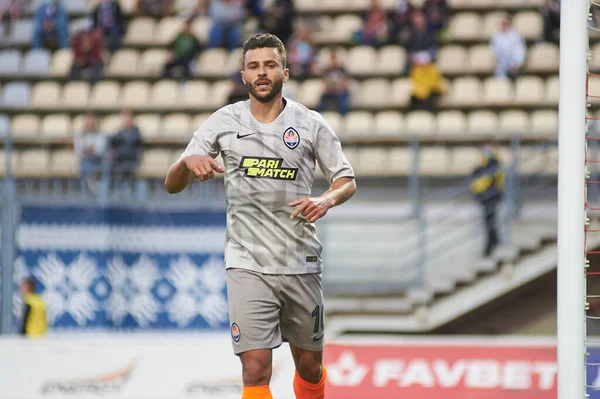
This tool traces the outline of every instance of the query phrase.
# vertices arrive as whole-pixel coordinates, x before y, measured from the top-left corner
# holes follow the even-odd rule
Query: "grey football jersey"
[[[296,209],[288,206],[290,202],[310,195],[317,163],[328,181],[332,182],[340,177],[354,177],[354,171],[342,151],[340,141],[330,126],[321,115],[296,102],[286,99],[286,107],[273,122],[266,124],[258,122],[251,114],[249,100],[225,106],[213,113],[195,132],[182,157],[192,154],[208,155],[214,158],[220,153],[224,163],[225,173],[224,181],[227,201],[227,228],[225,252],[225,263],[227,268],[242,268],[270,274],[296,274],[320,272],[322,268],[321,252],[322,246],[317,237],[315,226],[301,215],[292,220],[289,215]]]

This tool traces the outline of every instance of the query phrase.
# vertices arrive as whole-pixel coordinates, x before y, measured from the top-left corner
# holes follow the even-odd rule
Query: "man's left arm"
[[[291,215],[292,220],[301,213],[309,222],[313,223],[324,216],[329,209],[342,204],[351,198],[355,194],[357,187],[354,177],[340,177],[332,183],[329,189],[325,193],[320,196],[301,199],[294,201],[288,205],[291,207],[297,207]]]

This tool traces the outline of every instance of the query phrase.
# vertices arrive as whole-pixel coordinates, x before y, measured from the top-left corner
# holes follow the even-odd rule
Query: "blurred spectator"
[[[559,45],[560,33],[560,0],[546,0],[544,5],[540,9],[541,14],[544,20],[544,25],[543,40],[547,42],[551,42]]]
[[[193,33],[192,30],[192,19],[187,19],[181,30],[169,46],[170,51],[167,62],[164,67],[162,77],[167,78],[174,76],[173,72],[178,69],[183,71],[183,78],[188,79],[191,77],[190,64],[197,56],[200,50],[201,44]]]
[[[412,65],[410,75],[412,86],[411,102],[409,108],[411,110],[424,110],[432,112],[436,110],[438,97],[445,94],[447,89],[445,81],[436,65],[432,60],[429,52],[425,51],[414,54],[412,58]]]
[[[94,30],[92,31],[81,31],[72,40],[72,46],[73,59],[69,79],[74,80],[81,79],[85,76],[91,83],[95,83],[102,78],[103,74],[102,45],[102,30]]]
[[[62,48],[66,48],[69,46],[68,29],[68,15],[66,10],[62,5],[59,0],[44,0],[35,11],[33,16],[34,22],[33,34],[31,46],[35,50],[43,47],[51,49]]]
[[[47,332],[47,322],[46,305],[44,299],[39,295],[37,293],[35,280],[30,277],[24,280],[20,285],[20,291],[23,297],[24,307],[22,321],[22,326],[20,330],[20,334],[31,338],[39,338],[45,336]]]
[[[263,11],[263,1],[261,0],[245,0],[245,5],[246,11],[248,16],[254,16],[259,17],[262,15]]]
[[[244,3],[240,0],[212,0],[210,4],[208,13],[212,23],[209,40],[208,47],[212,48],[217,47],[223,47],[231,50],[235,49],[241,45],[241,31],[243,23],[246,17],[246,9]]]
[[[288,66],[290,70],[290,76],[296,79],[302,80],[307,78],[312,74],[316,72],[316,57],[314,45],[312,44],[311,30],[309,26],[305,24],[298,27],[296,35],[288,45],[288,51],[287,55],[288,59]]]
[[[147,16],[155,18],[160,18],[165,17],[171,14],[172,9],[173,5],[173,0],[137,0],[135,6],[135,12],[136,16]]]
[[[281,39],[283,43],[287,44],[293,33],[295,13],[294,5],[292,0],[274,0],[268,5],[266,5],[259,19],[259,25],[261,30],[275,35]]]
[[[102,169],[102,164],[106,148],[107,142],[106,138],[103,134],[99,132],[96,117],[91,113],[86,115],[82,134],[76,137],[74,141],[74,148],[76,153],[80,159],[80,173],[82,187],[82,191],[91,191],[95,193],[98,174]]]
[[[141,158],[143,149],[142,142],[142,137],[139,128],[135,125],[133,112],[126,110],[122,112],[122,127],[117,134],[110,138],[109,160],[110,159],[113,176],[118,180],[123,179],[133,179]]]
[[[362,45],[379,46],[385,44],[388,40],[389,34],[386,11],[381,5],[378,0],[371,0],[371,6],[365,18],[365,24],[361,31],[357,32],[355,41]]]
[[[93,25],[95,29],[101,29],[111,51],[114,52],[120,48],[122,37],[125,31],[125,18],[119,3],[117,0],[100,0],[94,11],[93,18]]]
[[[412,15],[415,11],[415,7],[407,0],[399,0],[393,11],[391,11],[390,19],[391,23],[390,42],[393,43],[397,43],[405,46],[409,38],[412,31],[411,27]]]
[[[477,200],[483,208],[486,232],[487,234],[484,256],[490,256],[494,249],[499,244],[498,229],[496,217],[497,213],[497,209],[503,197],[504,177],[501,164],[490,143],[486,143],[482,148],[482,160],[480,165],[473,170],[472,175],[472,179],[471,190]]]
[[[330,64],[323,72],[323,90],[320,103],[317,111],[322,112],[326,111],[331,103],[337,103],[337,111],[342,115],[349,113],[350,101],[349,78],[336,53],[332,49],[330,57]]]
[[[507,17],[501,22],[501,30],[493,35],[490,42],[491,50],[495,57],[496,67],[495,72],[495,76],[499,78],[508,77],[513,80],[517,77],[525,61],[526,47],[524,39],[515,29],[511,27],[511,20]]]
[[[405,75],[409,72],[414,64],[431,63],[435,61],[438,47],[438,42],[434,34],[427,30],[427,21],[425,15],[421,12],[414,12],[412,15],[412,26],[409,37],[406,44],[407,59]]]
[[[445,28],[447,22],[449,17],[449,8],[447,4],[446,0],[426,0],[424,4],[422,9],[425,15],[428,22],[428,29],[431,33],[438,34],[441,30]]]
[[[232,104],[239,101],[243,101],[248,99],[248,91],[243,81],[240,73],[238,71],[232,75],[231,80],[231,88],[228,97],[227,103]]]

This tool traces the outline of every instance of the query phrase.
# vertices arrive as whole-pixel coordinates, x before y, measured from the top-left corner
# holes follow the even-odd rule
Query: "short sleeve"
[[[317,162],[323,174],[330,184],[341,177],[354,177],[354,171],[343,152],[340,140],[326,120],[319,114],[315,112],[317,125],[316,127],[317,133],[314,152],[316,157]]]
[[[218,123],[219,116],[214,113],[206,120],[202,124],[194,133],[184,152],[181,154],[180,159],[190,155],[198,155],[211,156],[212,158],[216,158],[220,151],[217,139],[217,130],[215,129]]]

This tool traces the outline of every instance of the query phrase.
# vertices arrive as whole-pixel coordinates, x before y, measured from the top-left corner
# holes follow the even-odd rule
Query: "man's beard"
[[[248,82],[245,84],[250,94],[254,97],[259,101],[263,103],[269,102],[275,98],[282,90],[283,84],[283,78],[275,81],[271,81],[271,90],[266,93],[258,93],[255,88],[254,85]],[[257,81],[257,83],[261,81]]]

